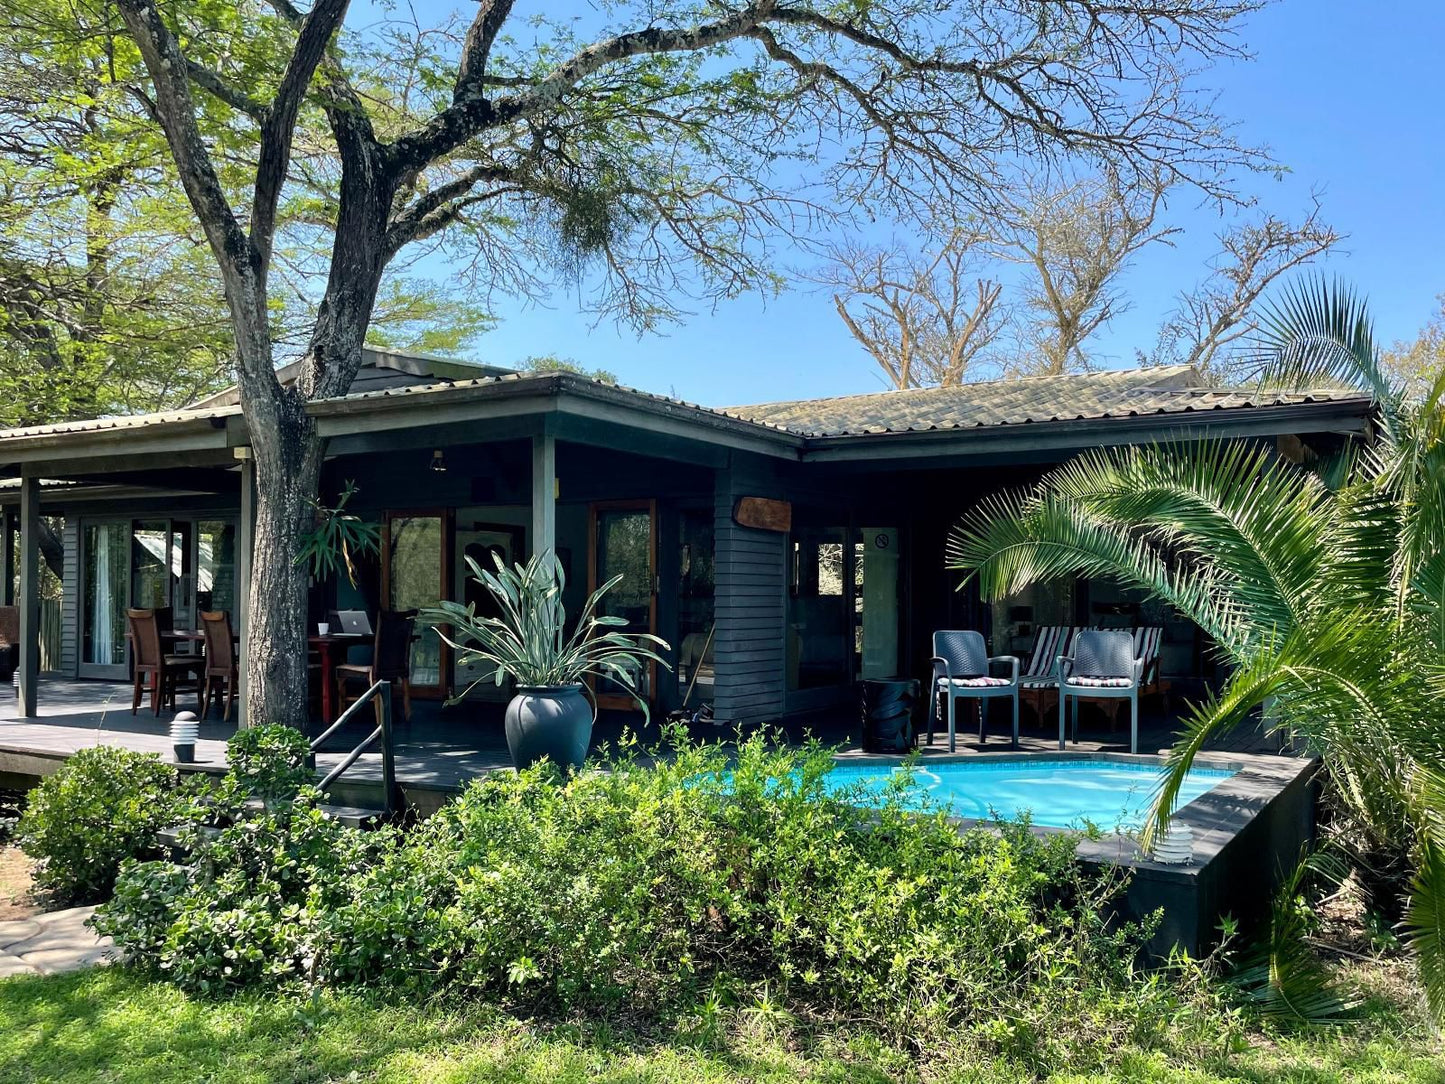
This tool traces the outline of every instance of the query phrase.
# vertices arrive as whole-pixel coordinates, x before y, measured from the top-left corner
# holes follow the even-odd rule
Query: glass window
[[[679,557],[678,614],[679,625],[678,676],[683,696],[692,687],[688,707],[695,708],[712,701],[714,686],[713,636],[715,619],[714,534],[713,513],[709,510],[684,510],[681,516],[681,545]]]
[[[389,610],[403,611],[433,606],[442,598],[442,552],[444,527],[441,517],[434,515],[396,515],[389,520]],[[441,667],[442,645],[434,630],[418,623],[411,651],[411,680],[414,685],[434,688],[441,685]]]
[[[855,650],[852,593],[848,588],[854,560],[848,541],[849,531],[843,527],[823,527],[795,524],[791,539],[792,568],[789,603],[787,662],[789,688],[795,690],[838,686],[851,680]]]
[[[136,521],[134,526],[131,565],[132,575],[131,602],[137,609],[156,609],[170,606],[170,525],[168,520],[153,521]]]
[[[223,611],[230,615],[234,627],[238,618],[235,610],[236,528],[233,523],[222,521],[200,521],[197,525],[197,605],[201,612]]]

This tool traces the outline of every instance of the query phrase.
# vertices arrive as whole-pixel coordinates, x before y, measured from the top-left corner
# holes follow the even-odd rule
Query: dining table
[[[344,654],[345,649],[365,642],[368,638],[360,634],[346,633],[328,633],[324,635],[314,634],[308,636],[308,646],[317,653],[320,664],[320,697],[323,726],[328,726],[336,720],[334,674],[338,656]]]

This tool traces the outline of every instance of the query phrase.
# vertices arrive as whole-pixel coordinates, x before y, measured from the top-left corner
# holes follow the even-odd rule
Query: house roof
[[[1077,446],[1081,440],[1132,441],[1206,427],[1222,433],[1361,431],[1371,410],[1369,398],[1358,392],[1338,390],[1291,392],[1209,388],[1186,366],[1144,370],[1112,371],[712,409],[660,395],[598,382],[574,373],[506,374],[398,384],[309,403],[308,409],[328,438],[376,429],[423,428],[449,423],[482,424],[487,418],[550,410],[596,422],[612,422],[678,437],[798,459],[868,459],[883,454],[972,454],[985,444],[959,445],[960,431],[976,431],[992,445],[1004,441],[1034,449]],[[229,461],[235,448],[251,443],[239,406],[221,403],[159,413],[67,422],[0,431],[0,464],[111,457],[171,455]]]
[[[781,427],[805,437],[847,437],[1140,416],[1365,399],[1359,391],[1317,390],[1302,392],[1208,387],[1190,366],[1166,366],[1157,368],[1065,374],[807,400],[787,401],[726,408],[728,415]]]
[[[516,370],[468,360],[447,358],[425,354],[393,351],[363,346],[361,367],[348,390],[352,394],[389,388],[452,383],[471,379],[514,375]],[[190,405],[188,409],[203,409],[236,405],[240,402],[238,386],[234,385]],[[277,369],[277,376],[284,385],[292,382],[300,372],[301,362],[296,361]]]

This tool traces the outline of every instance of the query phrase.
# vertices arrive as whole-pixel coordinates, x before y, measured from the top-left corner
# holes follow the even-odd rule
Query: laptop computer
[[[348,634],[364,636],[374,636],[374,631],[365,610],[339,610],[336,614],[340,632]]]

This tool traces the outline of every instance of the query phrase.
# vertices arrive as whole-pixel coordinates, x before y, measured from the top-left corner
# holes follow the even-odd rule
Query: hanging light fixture
[[[440,473],[444,473],[448,470],[444,457],[444,452],[438,448],[433,454],[430,465],[432,471]]]

